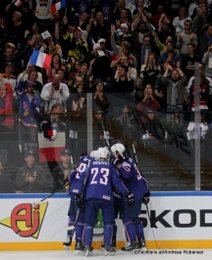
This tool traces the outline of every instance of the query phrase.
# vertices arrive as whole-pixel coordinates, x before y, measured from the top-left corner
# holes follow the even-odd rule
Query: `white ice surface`
[[[190,250],[186,249],[187,250],[174,250],[169,249],[165,250],[149,250],[135,253],[131,252],[125,253],[118,250],[115,255],[111,256],[107,256],[108,259],[135,260],[180,260],[178,259],[185,260],[190,259],[194,260],[198,259],[203,260],[207,260],[212,259],[212,249],[210,250],[198,249],[194,250],[194,249]],[[0,251],[0,260],[79,260],[86,259],[107,260],[103,252],[99,250],[95,250],[93,254],[86,257],[83,253],[79,254],[74,253],[74,251],[15,251],[10,252],[6,251]],[[202,253],[198,255],[197,251]]]

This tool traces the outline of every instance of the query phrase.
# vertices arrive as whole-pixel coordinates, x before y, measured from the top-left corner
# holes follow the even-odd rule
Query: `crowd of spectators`
[[[112,107],[108,95],[112,93],[131,94],[140,123],[144,125],[155,110],[169,115],[166,120],[171,120],[173,115],[182,121],[186,119],[192,120],[195,109],[195,95],[196,91],[195,74],[199,75],[199,101],[201,112],[205,122],[212,123],[212,0],[161,0],[157,1],[149,0],[67,0],[66,5],[54,12],[51,7],[60,0],[1,0],[0,21],[0,132],[13,130],[18,124],[22,127],[24,143],[31,148],[36,145],[38,132],[46,129],[41,129],[46,118],[51,118],[51,110],[59,105],[59,113],[67,113],[69,118],[78,118],[79,114],[86,110],[86,93],[93,93],[93,103],[96,111],[100,110],[106,116]],[[120,115],[114,116],[120,124],[134,131],[132,112],[125,99],[126,103]],[[30,63],[30,58],[34,50],[51,56],[51,64],[45,68]],[[18,114],[18,121],[13,118],[10,114]]]

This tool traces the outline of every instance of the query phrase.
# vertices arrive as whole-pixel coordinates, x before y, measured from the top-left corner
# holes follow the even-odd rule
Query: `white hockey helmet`
[[[125,151],[126,150],[124,145],[121,143],[117,143],[111,146],[111,151],[115,157],[116,155],[117,157],[117,153],[118,153],[123,156],[123,155]]]
[[[98,151],[96,150],[94,150],[90,152],[90,157],[96,159],[97,159],[98,155]]]
[[[108,148],[106,147],[100,147],[100,149],[99,147],[97,151],[97,155],[96,159],[109,159],[110,155],[110,152]]]

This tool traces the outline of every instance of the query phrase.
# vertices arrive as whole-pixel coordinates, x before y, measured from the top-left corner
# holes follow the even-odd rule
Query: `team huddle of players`
[[[96,150],[91,152],[90,156],[81,156],[79,165],[75,170],[71,172],[69,180],[70,184],[69,192],[71,199],[68,215],[69,217],[69,227],[67,240],[64,244],[66,247],[71,245],[74,232],[76,241],[75,250],[80,250],[84,251],[86,256],[90,254],[92,250],[92,246],[93,230],[97,222],[98,211],[101,210],[102,214],[104,227],[103,232],[104,245],[103,247],[105,255],[114,253],[116,250],[116,236],[117,232],[116,219],[120,217],[125,228],[126,239],[128,242],[126,247],[121,249],[125,251],[129,251],[140,248],[145,247],[145,243],[143,230],[143,226],[139,218],[142,202],[148,203],[150,194],[148,190],[146,180],[137,167],[133,159],[127,154],[125,146],[119,142],[109,147],[101,147]]]

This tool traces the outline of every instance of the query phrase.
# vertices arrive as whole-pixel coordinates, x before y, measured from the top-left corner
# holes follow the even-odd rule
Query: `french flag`
[[[20,7],[22,5],[22,1],[20,0],[15,0],[12,2],[15,6]]]
[[[65,9],[66,7],[66,0],[62,0],[56,3],[51,6],[51,13],[53,13],[53,14],[60,10],[60,9],[64,7]]]
[[[36,50],[35,52],[34,50],[29,60],[29,64],[35,65],[39,67],[47,69],[48,68],[50,68],[51,60],[51,55],[49,55],[40,51]]]
[[[61,161],[61,153],[64,148],[65,148],[66,142],[66,136],[65,132],[57,132],[56,134],[55,130],[49,130],[45,133],[38,133],[39,156],[39,158],[40,163],[50,162],[54,162],[57,161],[57,162]]]

